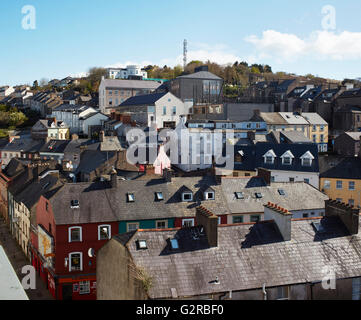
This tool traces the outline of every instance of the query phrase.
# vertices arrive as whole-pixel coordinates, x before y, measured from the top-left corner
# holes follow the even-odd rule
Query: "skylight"
[[[278,193],[283,196],[285,196],[286,195],[284,190],[282,189],[278,189]]]
[[[156,197],[158,201],[164,200],[163,193],[161,192],[156,192]]]
[[[237,199],[244,199],[244,196],[242,192],[235,192],[235,195]]]
[[[255,193],[256,198],[260,199],[261,197],[262,199],[262,193]]]
[[[178,240],[176,239],[172,239],[170,240],[171,246],[171,247],[174,251],[174,249],[179,249],[179,247]]]
[[[128,202],[134,202],[135,200],[134,194],[133,193],[129,193],[127,196],[128,200]]]
[[[79,208],[79,201],[77,200],[72,200],[71,203],[71,208]]]
[[[139,249],[147,249],[147,244],[146,240],[138,240],[138,243]]]

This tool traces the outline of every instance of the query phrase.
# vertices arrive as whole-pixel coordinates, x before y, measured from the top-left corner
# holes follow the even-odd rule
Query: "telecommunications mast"
[[[187,45],[187,41],[185,38],[184,43],[184,48],[183,57],[184,69],[184,71],[187,65],[187,51],[188,53]]]

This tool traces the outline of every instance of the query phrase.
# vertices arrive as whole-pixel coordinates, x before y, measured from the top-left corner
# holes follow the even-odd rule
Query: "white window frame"
[[[309,167],[313,166],[312,165],[312,163],[313,159],[309,158],[303,158],[302,161],[302,166]],[[309,164],[305,164],[305,160],[308,161],[310,161]]]
[[[323,188],[326,189],[330,189],[331,187],[331,181],[329,180],[324,180],[324,183]]]
[[[68,257],[69,265],[69,272],[83,271],[83,256],[82,252],[73,252],[69,253]],[[74,254],[79,254],[80,256],[80,269],[78,270],[72,270],[72,266],[71,259],[72,255],[76,255]]]
[[[194,218],[189,218],[191,219],[182,219],[182,227],[185,227],[185,222],[192,222],[191,228],[192,227],[194,227]]]
[[[108,227],[109,232],[108,237],[108,239],[111,239],[111,225],[107,224],[102,224],[104,225],[99,225],[98,228],[98,240],[108,240],[106,239],[101,239],[101,228],[104,227]]]
[[[205,200],[215,200],[215,192],[211,191],[207,192],[204,192],[204,196]],[[214,195],[211,197],[209,197],[209,193],[210,194]]]
[[[343,188],[343,181],[341,180],[336,180],[336,189],[338,190],[342,190]],[[338,182],[342,183],[341,184],[341,187],[338,186]]]
[[[352,191],[353,190],[355,190],[355,181],[349,181],[349,188],[348,189]],[[350,188],[351,183],[353,183],[353,188]]]
[[[82,242],[82,227],[78,226],[73,226],[75,227],[69,227],[68,230],[68,241],[69,243],[78,242]],[[80,240],[72,240],[71,237],[71,233],[72,229],[80,229]]]
[[[168,220],[157,220],[156,223],[156,229],[167,229],[168,227]],[[165,223],[165,227],[163,228],[158,227],[158,223],[163,223],[163,222]]]
[[[185,202],[189,202],[193,201],[193,194],[190,192],[186,192],[182,193],[182,201]],[[190,195],[191,198],[189,199],[185,199],[184,196],[186,195]]]
[[[140,224],[138,223],[140,222],[128,222],[126,225],[127,232],[133,231],[139,229]],[[137,225],[137,228],[133,230],[129,230],[129,225],[130,225],[133,224]]]

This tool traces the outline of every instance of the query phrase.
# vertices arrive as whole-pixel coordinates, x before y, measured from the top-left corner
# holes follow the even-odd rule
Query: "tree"
[[[43,77],[40,81],[40,87],[44,87],[48,85],[49,81],[48,79],[44,78]]]
[[[88,74],[87,81],[89,81],[90,85],[85,86],[93,93],[97,92],[99,88],[100,83],[103,76],[106,77],[107,75],[107,71],[105,68],[93,67],[94,68],[90,68]]]
[[[39,87],[39,85],[37,80],[36,79],[33,83],[32,89],[35,90],[37,90]]]

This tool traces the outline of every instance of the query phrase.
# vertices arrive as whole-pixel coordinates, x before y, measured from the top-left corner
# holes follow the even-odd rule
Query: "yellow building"
[[[320,172],[320,190],[327,195],[331,199],[340,201],[357,207],[357,206],[361,207],[361,159],[357,157],[352,157],[346,158],[339,156],[319,156]]]
[[[327,152],[328,140],[328,123],[320,116],[316,113],[302,113],[302,115],[309,123],[310,124],[309,129],[308,136],[311,141],[318,144],[319,153],[320,152]]]

